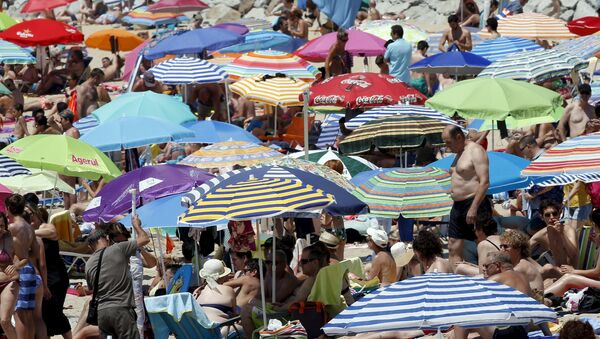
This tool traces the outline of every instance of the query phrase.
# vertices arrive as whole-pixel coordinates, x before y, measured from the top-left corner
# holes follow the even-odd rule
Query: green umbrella
[[[26,167],[53,171],[66,176],[80,177],[93,180],[97,180],[101,177],[110,180],[120,175],[121,173],[114,163],[103,153],[96,148],[76,139],[63,135],[35,135],[20,139],[1,150],[0,153],[10,157]]]
[[[0,94],[4,95],[8,95],[11,96],[12,94],[12,93],[4,84],[0,83]]]
[[[535,118],[556,114],[562,108],[563,98],[557,93],[540,86],[521,81],[501,78],[477,78],[459,82],[438,93],[428,100],[425,105],[451,116],[457,114],[463,118],[492,120],[503,121],[509,117],[519,120]]]
[[[534,118],[523,119],[519,120],[515,119],[511,116],[507,117],[505,121],[507,129],[517,129],[534,125],[545,123],[553,123],[559,121],[564,113],[564,109],[560,107],[547,116],[542,116]],[[474,119],[467,128],[470,129],[474,129],[478,131],[484,131],[498,129],[498,125],[497,121],[493,120],[485,119]]]
[[[336,160],[341,161],[344,167],[343,174],[345,178],[349,180],[355,175],[361,172],[369,171],[378,168],[376,165],[358,156],[345,156],[331,150],[314,150],[309,152],[308,160],[320,164],[324,164],[330,160]],[[296,158],[301,158],[304,156],[304,152],[297,152],[289,155],[289,157]]]
[[[1,184],[9,188],[15,193],[24,194],[30,192],[35,192],[48,191],[54,189],[64,192],[74,194],[75,192],[74,188],[59,178],[56,172],[31,169],[31,175],[21,175],[10,177],[0,178],[0,184]]]
[[[15,19],[11,17],[4,12],[0,12],[0,31],[1,31],[5,30],[14,25],[18,23],[19,22]]]

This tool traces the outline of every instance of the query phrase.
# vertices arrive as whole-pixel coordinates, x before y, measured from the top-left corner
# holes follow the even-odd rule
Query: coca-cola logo
[[[408,103],[417,103],[419,100],[415,94],[407,94],[409,95],[401,96],[400,95],[399,102]]]
[[[363,80],[359,79],[355,79],[349,78],[350,79],[345,79],[341,81],[341,84],[348,85],[349,85],[346,90],[348,90],[348,91],[352,89],[352,86],[358,86],[362,88],[367,88],[371,86],[372,85],[370,82]]]
[[[393,77],[388,77],[390,78],[386,78],[387,81],[392,84],[404,83],[403,81],[397,78]]]
[[[343,102],[345,98],[344,96],[334,95],[318,95],[314,97],[313,101],[315,105],[335,105]]]
[[[356,98],[356,105],[358,106],[379,105],[383,105],[394,104],[393,99],[391,96],[387,95],[373,95],[371,96],[360,96]]]
[[[77,33],[77,30],[73,28],[69,27],[65,27],[65,31],[71,34],[73,34]]]
[[[35,37],[29,29],[24,29],[26,30],[16,32],[16,36],[17,35],[22,38],[30,38]]]

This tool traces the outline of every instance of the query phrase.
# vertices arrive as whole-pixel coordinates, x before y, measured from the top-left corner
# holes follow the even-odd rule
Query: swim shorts
[[[41,285],[41,277],[37,274],[33,266],[30,262],[18,271],[19,275],[19,290],[16,307],[16,310],[35,310],[35,297],[37,288]]]
[[[474,241],[476,237],[474,229],[474,225],[467,224],[466,218],[469,209],[474,199],[473,197],[462,201],[454,201],[450,214],[448,234],[449,238],[461,239]],[[477,211],[478,216],[485,214],[488,214],[491,218],[492,208],[489,198],[485,197],[480,204]]]

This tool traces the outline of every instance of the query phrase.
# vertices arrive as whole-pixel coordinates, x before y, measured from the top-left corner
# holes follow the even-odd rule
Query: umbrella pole
[[[277,256],[276,253],[276,243],[275,228],[275,224],[273,224],[273,237],[272,260],[272,303],[274,304],[276,301],[276,291],[275,293],[276,285],[276,277],[275,273]]]
[[[227,117],[228,123],[231,123],[231,115],[229,102],[230,98],[230,94],[228,78],[227,80],[226,78],[224,83],[225,91],[226,103]]]
[[[142,288],[143,282],[143,264],[141,256],[141,250],[137,250],[135,256],[131,257],[130,261],[130,265],[135,266],[134,272],[142,272],[139,276],[137,274],[133,274],[133,278],[134,290],[138,292],[135,296],[136,312],[141,312],[138,315],[138,319],[141,319],[143,324],[145,313],[144,315],[143,309],[144,311],[143,300]],[[137,189],[132,189],[128,191],[132,194],[131,195],[132,212],[131,213],[132,217],[137,215],[136,209],[137,203]],[[136,240],[136,234],[135,229],[132,233],[132,239]],[[138,327],[138,331],[140,331],[143,337],[143,328]],[[164,271],[164,261],[163,263],[163,273]],[[136,290],[135,285],[139,286]],[[163,274],[163,278],[167,276]]]
[[[278,110],[279,106],[274,106],[273,113],[274,111],[274,137],[278,137],[277,120]]]
[[[263,260],[264,252],[260,253],[262,250],[260,236],[260,229],[258,221],[255,222],[257,233],[256,231],[259,251],[259,273],[260,281],[261,299],[262,315],[264,327],[268,325],[267,321],[266,310],[266,303],[264,279],[263,268]]]
[[[141,64],[143,57],[142,53],[141,52],[137,59],[134,67],[130,75],[130,76],[127,88],[127,92],[131,92],[136,79],[137,73]]]
[[[165,287],[166,290],[168,286],[168,281],[166,277],[165,267],[163,251],[162,250],[162,230],[159,228],[157,228],[158,232],[157,233],[157,237],[159,256],[159,262],[163,271],[163,280]]]
[[[308,89],[304,91],[303,116],[304,142],[304,157],[306,161],[308,161],[309,155],[309,146],[308,115],[309,114],[308,107],[309,98],[308,98],[310,93]]]
[[[494,125],[495,121],[493,120],[492,121],[491,139],[491,149],[493,152],[494,148]]]

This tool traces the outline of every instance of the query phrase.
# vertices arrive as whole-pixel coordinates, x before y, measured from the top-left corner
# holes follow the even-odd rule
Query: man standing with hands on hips
[[[489,163],[486,150],[477,143],[467,140],[460,126],[448,125],[442,135],[445,144],[456,156],[451,168],[451,196],[454,201],[450,215],[448,234],[449,261],[453,264],[461,262],[463,258],[464,240],[475,241],[474,225],[477,219],[487,215],[491,217],[492,208],[490,200],[486,196],[489,185]]]

